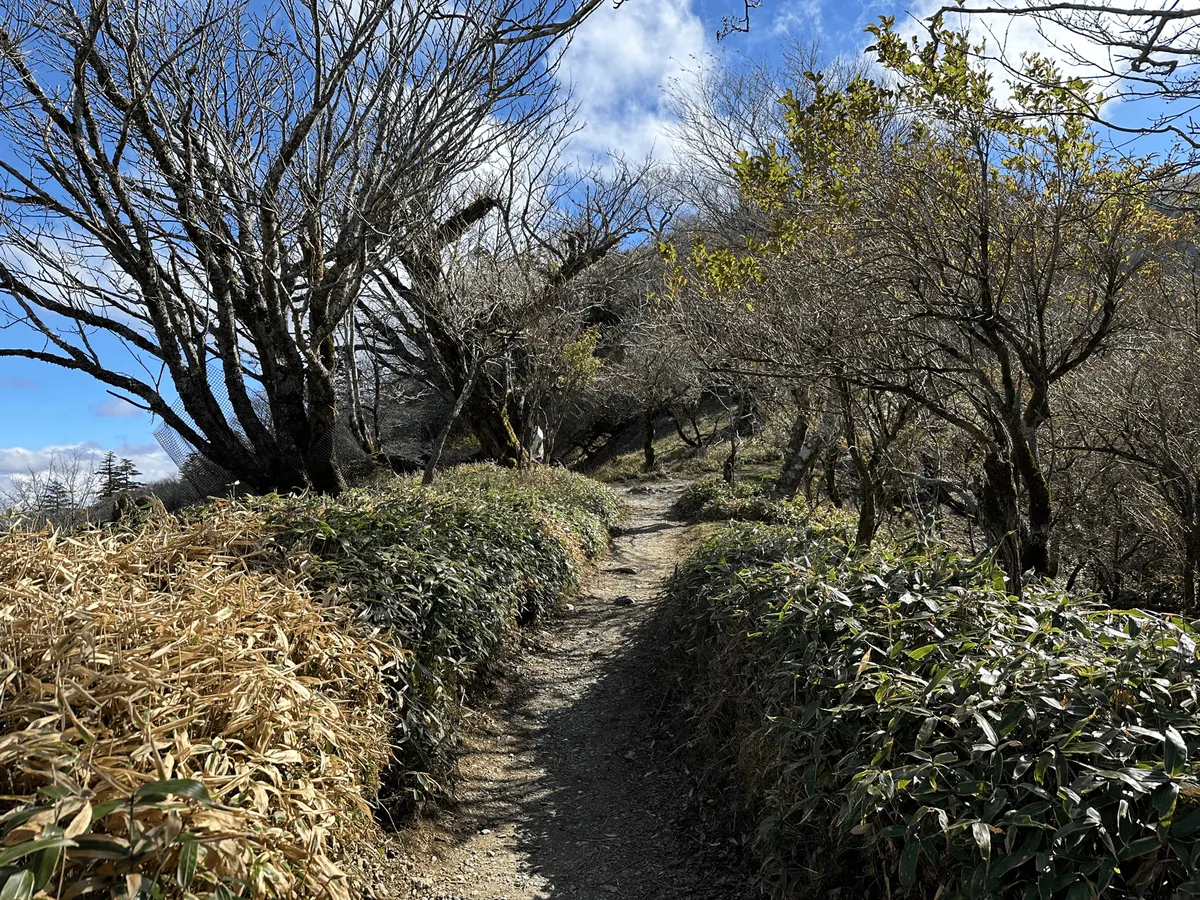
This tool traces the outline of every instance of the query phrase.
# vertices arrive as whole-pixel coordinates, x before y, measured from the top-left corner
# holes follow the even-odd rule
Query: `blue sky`
[[[922,17],[941,4],[936,0],[768,0],[753,13],[750,33],[732,35],[719,44],[714,38],[724,15],[741,12],[741,0],[626,0],[619,9],[605,8],[588,21],[568,52],[565,67],[588,127],[578,138],[580,155],[618,151],[634,160],[665,150],[670,123],[664,110],[662,87],[692,71],[713,55],[742,54],[757,57],[774,55],[785,42],[818,42],[828,56],[859,54],[871,41],[863,29],[881,15],[894,15],[901,22],[910,9]],[[173,468],[154,441],[152,417],[113,398],[102,385],[84,375],[31,361],[0,357],[0,488],[5,475],[43,465],[49,448],[81,445],[95,455],[109,448],[134,459],[146,475],[162,476]],[[1034,49],[1039,43],[1031,29],[1010,33],[1011,49]]]
[[[134,459],[140,471],[150,479],[172,474],[175,468],[153,439],[154,426],[148,415],[108,394],[103,385],[85,375],[30,360],[3,358],[0,362],[0,490],[7,475],[45,467],[54,448],[76,448],[97,459],[106,450],[114,450],[122,456]]]

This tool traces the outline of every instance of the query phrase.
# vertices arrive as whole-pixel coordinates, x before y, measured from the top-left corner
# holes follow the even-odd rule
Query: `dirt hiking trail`
[[[652,617],[662,579],[670,575],[684,550],[685,530],[666,516],[682,485],[661,485],[622,491],[630,512],[613,539],[612,551],[561,619],[530,635],[532,647],[520,661],[512,692],[497,708],[475,714],[463,748],[456,805],[403,840],[410,867],[406,884],[397,884],[398,896],[434,900],[669,900],[749,900],[748,878],[718,841],[708,841],[689,802],[689,788],[680,763],[669,754],[654,666],[661,649],[653,634]]]

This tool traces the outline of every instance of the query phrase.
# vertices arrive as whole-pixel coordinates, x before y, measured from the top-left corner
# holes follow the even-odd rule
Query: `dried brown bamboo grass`
[[[207,787],[216,805],[179,802],[131,807],[97,820],[90,829],[126,845],[141,838],[143,856],[135,865],[68,849],[46,892],[53,896],[83,887],[125,884],[126,871],[171,885],[181,845],[172,839],[183,830],[203,840],[195,892],[202,893],[220,880],[253,896],[347,898],[353,889],[336,860],[375,829],[365,800],[386,760],[388,723],[381,678],[399,651],[365,633],[339,597],[312,598],[302,584],[303,559],[287,567],[249,566],[248,561],[273,554],[261,514],[230,506],[215,507],[197,524],[162,518],[131,534],[84,532],[71,535],[12,531],[0,536],[0,793],[0,813],[36,803],[53,807],[8,834],[7,846],[35,837],[47,825],[86,821],[80,810],[129,796],[141,785],[163,779],[198,779]],[[60,787],[58,799],[45,799],[51,784]]]

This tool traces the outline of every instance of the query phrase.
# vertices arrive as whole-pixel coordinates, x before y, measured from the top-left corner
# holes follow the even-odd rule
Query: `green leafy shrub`
[[[599,555],[607,547],[609,527],[622,513],[622,505],[611,489],[595,480],[555,467],[539,467],[521,474],[490,464],[476,464],[455,469],[452,479],[438,485],[440,490],[464,496],[472,496],[486,502],[496,501],[520,507],[543,523],[565,527],[581,551],[589,558]]]
[[[518,624],[527,624],[576,590],[579,557],[597,555],[606,545],[608,526],[621,511],[613,492],[586,477],[549,468],[523,473],[482,465],[456,468],[428,489],[411,480],[398,480],[369,489],[349,491],[335,499],[318,496],[269,497],[258,502],[288,553],[312,555],[310,578],[316,586],[335,589],[360,606],[365,620],[388,629],[391,639],[406,651],[405,663],[389,674],[399,715],[391,772],[385,779],[393,804],[419,803],[442,791],[442,781],[452,769],[455,743],[454,714],[470,686],[511,639]]]
[[[672,514],[681,519],[694,522],[737,521],[801,525],[806,516],[802,501],[783,502],[771,499],[764,494],[761,484],[745,481],[729,484],[721,476],[709,475],[697,480],[687,487],[673,506]]]
[[[0,534],[0,900],[54,896],[348,899],[361,893],[354,880],[380,844],[372,800],[403,810],[436,794],[452,767],[457,707],[500,648],[512,641],[518,619],[538,615],[575,588],[580,557],[601,550],[607,522],[620,511],[611,492],[585,479],[552,470],[523,474],[475,466],[451,472],[431,490],[403,480],[337,497],[274,497],[212,503],[181,520],[160,510],[108,527],[61,534],[10,528]]]
[[[924,543],[880,548],[853,559],[846,529],[806,530],[743,525],[711,540],[679,571],[669,586],[682,611],[679,631],[691,712],[709,776],[730,789],[734,807],[757,824],[753,839],[774,897],[810,897],[841,887],[846,897],[992,898],[1167,898],[1200,896],[1200,668],[1192,626],[1175,617],[1112,609],[1038,585],[1013,598],[993,564]]]

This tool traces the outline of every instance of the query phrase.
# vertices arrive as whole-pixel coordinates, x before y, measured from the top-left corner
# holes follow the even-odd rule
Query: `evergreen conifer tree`
[[[109,499],[124,489],[122,465],[114,452],[108,451],[104,456],[96,471],[96,475],[99,480],[99,495],[101,499]]]
[[[141,483],[136,480],[141,474],[136,468],[132,460],[122,457],[120,466],[121,490],[131,490],[140,487]]]
[[[54,478],[47,483],[42,503],[46,512],[68,510],[72,501],[71,492],[61,479]]]

